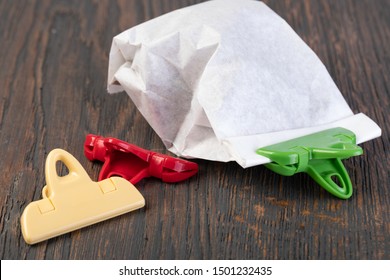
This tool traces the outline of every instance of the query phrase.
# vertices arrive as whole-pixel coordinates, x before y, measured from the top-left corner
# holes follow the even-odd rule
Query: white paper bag
[[[114,37],[110,53],[108,83],[108,92],[113,93],[125,90],[140,111],[170,151],[180,156],[222,161],[237,161],[243,168],[269,162],[269,160],[254,153],[258,148],[329,128],[341,126],[351,130],[356,134],[359,143],[380,136],[381,130],[373,121],[363,114],[354,115],[324,66],[316,55],[300,38],[287,23],[262,2],[246,0],[214,0],[174,11],[136,26]]]

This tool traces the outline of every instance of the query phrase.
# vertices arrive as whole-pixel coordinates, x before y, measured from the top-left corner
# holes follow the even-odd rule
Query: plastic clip
[[[341,160],[354,156],[361,155],[363,152],[362,148],[356,145],[356,137],[354,133],[344,128],[334,128],[294,139],[273,145],[261,148],[256,151],[260,155],[267,157],[273,161],[265,166],[278,174],[289,176],[301,172],[306,172],[320,185],[329,192],[335,196],[342,199],[348,199],[352,194],[353,190],[350,178]]]
[[[45,170],[46,181],[47,185],[43,188],[42,193],[43,199],[31,202],[24,210],[21,219],[21,227],[23,236],[27,244],[33,244],[110,218],[141,208],[145,205],[145,200],[139,191],[130,183],[123,178],[115,177],[99,182],[92,181],[81,165],[72,155],[65,151],[60,149],[54,149],[49,154],[46,161]],[[62,176],[58,176],[56,168],[56,163],[61,160],[68,168],[69,174]]]
[[[198,166],[196,163],[143,149],[137,146],[120,140],[115,138],[104,138],[100,136],[89,134],[86,138],[84,149],[85,156],[90,160],[96,160],[104,162],[99,177],[99,181],[114,176],[120,176],[128,180],[133,184],[135,184],[144,178],[153,176],[161,179],[165,182],[171,183],[181,181],[189,178],[198,172]]]

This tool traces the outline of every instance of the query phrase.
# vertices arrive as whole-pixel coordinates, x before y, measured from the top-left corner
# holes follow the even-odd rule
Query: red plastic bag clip
[[[99,181],[114,176],[119,176],[124,178],[134,184],[144,178],[153,176],[161,179],[165,182],[178,182],[189,178],[198,172],[198,166],[196,163],[143,149],[135,145],[111,137],[107,138],[100,136],[89,134],[86,138],[84,145],[84,152],[86,157],[91,161],[96,160],[104,162],[99,177]]]

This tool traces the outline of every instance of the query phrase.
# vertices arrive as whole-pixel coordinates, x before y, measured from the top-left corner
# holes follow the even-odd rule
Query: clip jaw
[[[306,172],[320,185],[329,192],[335,196],[342,199],[347,199],[351,196],[353,191],[351,181],[347,172],[341,160],[363,154],[362,148],[356,145],[356,137],[353,132],[343,128],[333,128],[273,145],[261,148],[256,151],[260,155],[267,157],[273,161],[265,166],[276,173],[286,176],[290,176],[300,172]],[[335,181],[340,182],[338,185]]]
[[[159,178],[166,182],[172,183],[181,181],[189,178],[198,172],[198,166],[196,163],[143,149],[139,147],[115,138],[105,138],[100,136],[89,134],[86,138],[84,145],[84,152],[86,157],[90,160],[96,160],[104,162],[99,177],[99,181],[116,175],[124,178],[134,184],[147,177],[154,177]]]

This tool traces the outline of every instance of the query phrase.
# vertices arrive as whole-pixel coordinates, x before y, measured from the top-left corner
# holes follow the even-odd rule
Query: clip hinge
[[[39,201],[38,207],[40,212],[43,214],[44,214],[51,211],[55,210],[55,208],[50,199],[45,199],[47,200],[43,200]]]
[[[114,183],[111,179],[112,178],[108,178],[108,180],[105,180],[97,182],[103,194],[105,194],[111,192],[116,191],[116,187]]]

